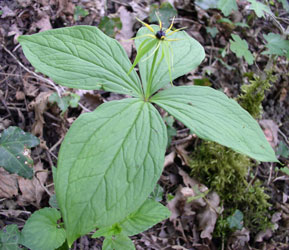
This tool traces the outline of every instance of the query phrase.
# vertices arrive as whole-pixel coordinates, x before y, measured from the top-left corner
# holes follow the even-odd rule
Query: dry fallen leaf
[[[17,101],[21,101],[25,99],[25,93],[21,91],[16,91],[15,97]]]
[[[246,228],[242,228],[242,230],[236,230],[231,236],[228,241],[227,248],[227,249],[232,250],[244,250],[248,249],[246,246],[250,239],[250,232]]]
[[[274,149],[278,144],[278,130],[279,128],[277,124],[272,120],[264,119],[265,120],[260,120],[259,123],[263,129],[265,136],[267,140]]]
[[[29,108],[32,109],[32,107],[35,111],[35,121],[32,126],[32,134],[33,134],[41,138],[42,138],[43,134],[43,125],[45,122],[43,117],[43,113],[44,113],[47,107],[48,101],[48,99],[51,94],[51,92],[42,92],[35,98],[37,99],[29,104]]]
[[[135,22],[135,19],[132,13],[127,10],[124,6],[121,6],[118,10],[119,16],[122,23],[122,28],[119,33],[117,33],[115,37],[121,44],[124,48],[129,58],[130,56],[131,58],[132,48],[134,43],[133,40],[128,40],[133,37],[133,26]]]
[[[43,15],[41,19],[35,23],[35,25],[39,30],[40,28],[39,32],[52,29],[52,26],[50,22],[50,17],[46,14],[44,15]]]
[[[199,214],[198,212],[197,219],[199,223],[199,229],[202,230],[200,237],[203,238],[212,239],[212,233],[213,233],[220,209],[219,207],[220,199],[217,193],[216,192],[212,192],[207,195],[207,204],[204,210],[203,208]]]
[[[32,180],[28,179],[25,179],[21,177],[18,177],[18,180],[19,188],[22,194],[18,198],[18,204],[24,206],[30,204],[32,204],[36,206],[36,207],[40,207],[40,203],[42,198],[42,196],[45,191],[46,190],[42,187],[46,181],[48,176],[48,172],[44,170],[43,169],[43,164],[39,161],[34,167],[35,175]]]
[[[0,168],[0,181],[1,179],[0,186],[0,198],[12,198],[12,197],[17,195],[18,194],[17,175],[15,174],[10,174],[5,170],[2,168]]]

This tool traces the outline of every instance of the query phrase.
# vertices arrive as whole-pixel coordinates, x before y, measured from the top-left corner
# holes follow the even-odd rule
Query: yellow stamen
[[[155,32],[153,28],[148,24],[142,21],[136,17],[136,19],[140,22],[146,27],[154,34]]]
[[[188,27],[182,27],[184,28],[180,28],[173,31],[168,34],[167,36],[169,36],[179,31],[187,28]]]
[[[174,16],[170,26],[169,27],[166,31],[167,34],[171,29],[172,29],[175,17]]]

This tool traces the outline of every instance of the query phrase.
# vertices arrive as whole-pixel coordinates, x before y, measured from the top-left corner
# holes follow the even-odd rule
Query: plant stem
[[[154,55],[152,64],[150,73],[149,78],[147,84],[147,86],[145,94],[145,101],[147,101],[150,96],[151,92],[150,94],[151,89],[152,79],[154,70],[157,57],[159,49],[160,48],[158,48]]]

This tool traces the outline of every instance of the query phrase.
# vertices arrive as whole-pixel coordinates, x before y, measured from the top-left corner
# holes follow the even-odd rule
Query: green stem
[[[149,98],[151,93],[150,92],[151,90],[152,80],[154,69],[156,62],[157,57],[159,49],[158,48],[156,52],[155,50],[155,53],[153,59],[152,65],[149,77],[147,84],[147,86],[145,94],[145,100],[146,102]]]

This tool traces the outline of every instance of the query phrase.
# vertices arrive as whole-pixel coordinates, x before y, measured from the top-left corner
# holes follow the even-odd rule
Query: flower
[[[165,58],[166,62],[168,66],[169,75],[171,84],[172,84],[172,75],[171,75],[173,64],[173,51],[171,47],[169,42],[177,41],[181,39],[169,39],[168,37],[181,30],[185,29],[187,27],[177,29],[172,31],[173,24],[175,19],[174,17],[168,29],[164,30],[161,21],[159,17],[156,12],[159,23],[159,29],[157,32],[148,24],[144,22],[137,18],[136,19],[144,25],[152,34],[147,34],[140,36],[132,38],[133,39],[137,39],[147,37],[140,45],[138,49],[138,52],[133,64],[128,73],[129,74],[136,65],[142,58],[146,54],[153,49],[153,51],[145,60],[156,54],[161,46],[162,54],[158,64]]]

